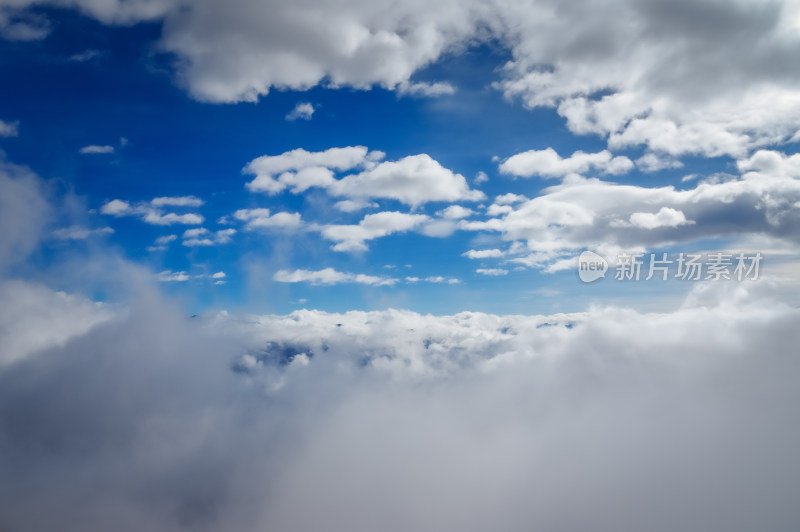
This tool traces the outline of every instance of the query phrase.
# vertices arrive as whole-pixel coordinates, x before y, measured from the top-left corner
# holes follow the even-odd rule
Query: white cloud
[[[464,177],[443,167],[436,161],[426,154],[403,157],[397,161],[386,161],[360,173],[347,176],[333,183],[329,188],[330,194],[355,198],[394,199],[412,206],[420,205],[429,202],[477,201],[486,197],[482,192],[470,189]]]
[[[436,213],[440,217],[451,220],[456,220],[469,217],[476,212],[474,210],[458,205],[452,205]]]
[[[154,210],[152,210],[145,212],[141,220],[148,224],[165,226],[172,225],[198,225],[204,223],[204,217],[194,213],[179,214],[173,213],[168,213],[164,214]]]
[[[449,85],[411,82],[414,74],[445,56],[463,56],[471,44],[490,41],[505,47],[511,60],[501,66],[495,87],[529,107],[555,107],[575,134],[595,133],[607,139],[610,150],[639,145],[664,153],[744,156],[752,149],[795,139],[800,115],[800,75],[794,67],[800,48],[796,23],[799,8],[794,0],[722,3],[710,0],[678,3],[586,0],[557,8],[550,0],[480,2],[447,0],[434,3],[351,0],[345,3],[304,5],[301,15],[294,5],[235,0],[233,7],[208,0],[157,0],[136,2],[77,0],[70,5],[104,23],[133,24],[142,20],[160,23],[163,30],[155,48],[176,57],[178,83],[200,100],[216,102],[254,101],[274,88],[304,90],[315,86],[369,88],[376,85],[404,92],[450,93]],[[19,0],[0,10],[0,34],[18,40],[43,38],[49,30],[45,15],[28,9],[33,0]],[[63,5],[55,0],[34,5]]]
[[[453,234],[458,228],[458,224],[456,221],[448,219],[431,219],[425,223],[420,230],[420,233],[430,237],[439,238],[446,238]]]
[[[0,120],[0,137],[14,137],[18,136],[19,130],[19,121],[9,122]]]
[[[357,225],[326,225],[319,228],[323,237],[337,243],[331,248],[337,251],[363,251],[367,249],[365,242],[371,240],[389,235],[393,233],[409,231],[420,226],[429,220],[429,216],[417,214],[410,214],[394,211],[389,211],[366,215]]]
[[[508,316],[469,312],[441,316],[394,310],[330,313],[308,309],[285,315],[213,314],[194,318],[124,272],[119,279],[137,298],[107,306],[18,281],[0,284],[0,320],[0,357],[9,362],[0,369],[0,419],[9,430],[0,431],[0,514],[16,530],[54,530],[66,521],[74,530],[326,530],[423,531],[433,522],[442,530],[484,531],[488,522],[507,530],[588,530],[608,532],[635,530],[715,530],[750,532],[756,514],[767,529],[797,530],[796,504],[793,495],[800,469],[796,459],[799,358],[800,309],[769,297],[784,287],[760,281],[744,286],[701,285],[675,310],[651,314],[607,306],[576,314]],[[403,520],[393,519],[402,500]]]
[[[87,49],[85,51],[71,55],[69,58],[70,61],[75,62],[82,63],[90,61],[104,54],[102,51],[94,49]]]
[[[101,206],[100,211],[103,214],[115,216],[125,216],[131,214],[133,210],[130,203],[122,200],[114,199]]]
[[[512,193],[507,193],[502,195],[495,197],[494,204],[499,205],[509,205],[529,200],[526,196],[518,194]]]
[[[355,212],[369,208],[376,208],[380,205],[374,202],[363,200],[342,200],[335,203],[334,207],[343,212],[349,212],[347,213]]]
[[[294,121],[299,119],[306,120],[310,120],[315,110],[313,104],[306,102],[298,102],[291,112],[287,114],[285,118],[288,121]]]
[[[485,197],[482,192],[470,189],[464,177],[445,168],[426,154],[408,156],[396,161],[379,162],[384,156],[383,152],[376,151],[370,152],[363,146],[341,148],[331,148],[322,152],[308,152],[300,148],[275,156],[263,156],[249,163],[244,169],[244,173],[257,176],[245,186],[252,192],[275,194],[288,189],[297,195],[312,187],[324,188],[332,196],[343,196],[352,202],[340,204],[345,208],[352,208],[369,203],[373,199],[393,199],[414,206],[433,201],[477,201]],[[360,173],[347,175],[338,180],[333,173],[356,169],[363,169]]]
[[[187,247],[206,247],[220,245],[229,243],[237,230],[231,228],[220,230],[213,232],[205,228],[194,228],[184,231],[182,238],[182,244]]]
[[[485,172],[481,171],[479,171],[476,175],[473,181],[476,185],[484,183],[489,181],[489,177],[488,176]]]
[[[82,147],[79,151],[79,153],[84,154],[109,154],[114,153],[115,149],[113,146],[107,145],[87,145],[89,146]]]
[[[422,280],[426,282],[438,284],[458,284],[462,281],[456,278],[450,278],[442,276],[430,276],[423,279]]]
[[[213,279],[223,279],[227,278],[226,272],[220,271],[215,273],[211,276],[212,278]]]
[[[511,205],[507,204],[499,205],[495,203],[489,206],[486,210],[486,214],[489,216],[498,216],[502,215],[507,214],[514,211],[514,209]]]
[[[155,243],[157,245],[166,245],[177,239],[177,235],[173,234],[169,235],[166,235],[156,238]]]
[[[485,249],[483,250],[469,250],[462,255],[466,257],[472,259],[500,258],[506,255],[502,250],[498,249]]]
[[[6,5],[0,6],[0,38],[12,41],[33,41],[43,39],[49,32],[50,25],[47,19],[43,16],[39,14],[30,12],[25,10],[27,2],[16,2],[15,5]]]
[[[92,229],[80,226],[71,226],[57,229],[52,232],[52,237],[59,240],[86,240],[95,236],[113,234],[114,230],[109,227],[105,227]]]
[[[800,179],[800,154],[787,155],[776,151],[768,150],[759,150],[748,158],[737,161],[737,166],[739,170],[745,178],[754,178],[756,179],[765,177],[778,179],[790,177],[791,178]]]
[[[636,161],[636,166],[645,172],[655,172],[664,169],[671,169],[680,168],[684,165],[680,161],[671,157],[672,156],[657,154],[652,152],[648,152],[638,159]]]
[[[645,229],[653,229],[665,227],[672,228],[688,224],[693,224],[694,222],[687,219],[682,211],[663,206],[657,213],[640,212],[636,212],[630,215],[629,221],[633,226]]]
[[[0,274],[10,264],[24,260],[36,247],[52,215],[52,208],[46,198],[45,186],[38,177],[26,168],[14,165],[5,161],[4,157],[0,153],[0,228]]]
[[[525,242],[529,255],[509,259],[524,265],[552,271],[569,267],[578,250],[606,247],[610,254],[626,250],[634,251],[680,242],[697,242],[707,239],[740,238],[757,235],[774,237],[790,248],[796,245],[800,227],[800,213],[795,206],[800,199],[800,169],[795,168],[792,158],[768,152],[759,152],[750,159],[739,161],[744,176],[699,182],[695,188],[680,190],[670,187],[648,187],[615,184],[594,179],[574,179],[567,183],[545,189],[540,196],[514,206],[512,210],[497,210],[497,217],[481,220],[463,220],[458,224],[461,229],[475,231],[497,231],[507,240]]]
[[[356,147],[333,148],[320,152],[309,152],[300,148],[275,156],[262,156],[252,161],[243,169],[243,173],[257,176],[245,186],[252,192],[261,192],[272,194],[279,193],[292,185],[298,193],[309,186],[328,186],[333,180],[332,171],[346,171],[366,164],[383,156],[381,152],[369,152],[365,146],[354,146]]]
[[[614,156],[607,150],[592,154],[578,151],[568,158],[561,158],[556,151],[551,148],[547,148],[543,150],[531,150],[511,156],[500,165],[499,169],[503,173],[521,177],[531,177],[535,175],[546,178],[563,177],[572,174],[583,174],[592,170],[596,170],[601,173],[616,175],[627,173],[634,167],[633,162],[625,156]]]
[[[315,271],[299,269],[294,271],[282,270],[277,271],[273,277],[274,281],[285,283],[308,283],[316,285],[331,285],[345,283],[355,283],[379,286],[390,286],[397,283],[397,279],[361,274],[345,273],[337,271],[332,268],[326,268],[321,270]]]
[[[265,208],[258,208],[256,209],[241,209],[234,212],[233,217],[238,220],[245,222],[245,230],[249,231],[259,229],[275,228],[296,229],[302,226],[301,214],[297,213],[279,212],[274,214],[270,214],[270,210]]]
[[[43,285],[17,281],[1,281],[0,286],[0,297],[6,304],[0,306],[0,371],[13,364],[48,348],[64,347],[70,339],[81,336],[96,326],[111,319],[114,314],[110,309],[79,296],[53,291]]]
[[[160,272],[157,277],[159,282],[185,282],[190,279],[189,275],[184,271],[173,272],[169,270],[165,270]]]
[[[204,216],[194,213],[186,213],[182,214],[162,212],[159,207],[163,205],[180,206],[194,206],[202,203],[201,199],[191,196],[174,198],[170,197],[155,198],[151,203],[140,203],[133,205],[126,201],[117,199],[111,200],[102,205],[100,209],[101,214],[109,215],[117,217],[130,216],[138,216],[146,224],[163,226],[174,225],[201,225],[204,221]]]
[[[475,270],[477,273],[486,276],[492,276],[494,277],[507,275],[509,270],[498,268],[480,268]]]
[[[201,207],[205,202],[201,199],[195,196],[181,196],[179,197],[158,197],[153,199],[150,203],[155,207],[171,206],[182,207]]]
[[[456,88],[452,85],[446,82],[437,82],[433,83],[419,82],[410,82],[406,81],[397,85],[396,89],[398,94],[419,97],[437,97],[455,94]]]
[[[158,251],[162,251],[166,250],[171,242],[177,240],[178,236],[174,234],[164,235],[156,238],[154,244],[151,246],[147,247],[147,250],[151,252]]]

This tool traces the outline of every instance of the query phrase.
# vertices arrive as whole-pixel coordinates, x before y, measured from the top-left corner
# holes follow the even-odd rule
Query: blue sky
[[[463,35],[408,68],[406,78],[325,65],[319,49],[296,52],[322,62],[317,81],[296,81],[278,65],[264,64],[266,73],[285,82],[251,82],[230,57],[231,71],[263,94],[255,97],[226,76],[224,57],[201,73],[196,50],[168,43],[195,30],[176,13],[164,14],[164,25],[140,13],[122,25],[107,13],[40,7],[16,24],[47,24],[46,37],[0,41],[4,82],[0,88],[0,118],[15,131],[0,140],[7,161],[28,166],[63,193],[81,198],[85,214],[50,230],[81,229],[81,237],[46,239],[41,254],[43,272],[71,249],[101,239],[148,269],[195,314],[223,307],[284,313],[301,307],[336,311],[396,307],[438,313],[478,310],[503,313],[578,311],[594,304],[623,302],[644,308],[667,308],[690,289],[690,283],[583,285],[567,263],[584,249],[649,252],[753,248],[760,235],[769,237],[769,247],[792,254],[797,205],[780,207],[776,223],[764,222],[764,201],[776,194],[767,189],[753,193],[741,180],[745,166],[766,174],[771,169],[753,162],[757,150],[796,166],[797,133],[783,116],[772,123],[728,123],[720,116],[702,81],[687,102],[679,70],[661,86],[630,79],[651,71],[660,61],[635,58],[630,72],[597,84],[580,79],[587,58],[555,51],[557,69],[539,68],[525,56],[527,34]],[[366,196],[356,188],[310,186],[294,193],[285,184],[270,192],[246,187],[256,176],[244,170],[251,161],[304,149],[310,158],[329,149],[364,147],[373,154],[347,168],[326,170],[334,181],[400,163],[390,181],[419,174],[403,191],[388,191],[388,182],[377,182]],[[362,241],[343,240],[342,232],[378,213],[394,213],[403,220],[377,217],[378,235]],[[663,208],[681,212],[657,228],[620,229],[634,213],[655,214]],[[255,209],[297,217],[289,226],[276,220],[260,228],[248,227],[245,211]],[[637,109],[635,100],[649,91],[665,108]],[[779,174],[776,189],[795,196],[795,176]],[[282,278],[277,272],[316,272],[333,269],[335,276]],[[563,74],[566,92],[531,77]],[[152,205],[153,198],[191,198],[188,205]],[[579,186],[603,186],[595,200],[580,197]],[[422,156],[433,166],[429,173],[404,165]],[[498,197],[509,193],[524,196],[491,210]],[[344,211],[334,204],[344,200],[361,202],[363,208]],[[732,111],[748,116],[759,109],[749,101]],[[103,210],[113,200],[126,203],[128,212]],[[468,251],[495,250],[495,256],[468,258]],[[292,172],[321,165],[309,161],[285,168]],[[292,39],[265,45],[292,51]],[[147,221],[147,210],[176,218]],[[454,206],[470,209],[446,218],[443,210]],[[681,203],[689,204],[700,219],[687,218]],[[448,194],[427,193],[439,183]],[[726,192],[736,179],[742,190]],[[705,199],[682,199],[679,191]],[[551,187],[561,188],[557,205]],[[743,199],[731,207],[730,194]],[[292,117],[296,105],[307,112]]]

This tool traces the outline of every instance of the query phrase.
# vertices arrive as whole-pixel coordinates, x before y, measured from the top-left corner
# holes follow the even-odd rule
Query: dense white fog
[[[4,530],[487,530],[793,530],[800,525],[795,495],[800,487],[800,428],[796,422],[800,310],[770,299],[768,285],[698,288],[682,308],[670,313],[646,314],[619,308],[597,308],[581,315],[501,316],[472,313],[438,317],[399,311],[328,313],[302,310],[287,316],[216,315],[190,318],[151,288],[126,304],[100,305],[28,282],[4,281],[1,293],[17,302],[15,312],[0,312],[3,363],[0,376],[0,524]]]

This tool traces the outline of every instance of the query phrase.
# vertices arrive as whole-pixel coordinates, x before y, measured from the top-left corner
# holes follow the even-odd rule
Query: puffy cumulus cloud
[[[269,208],[257,208],[255,209],[240,209],[234,212],[233,217],[237,220],[245,222],[244,230],[249,231],[259,229],[277,228],[296,229],[302,226],[302,219],[300,213],[279,212],[271,215]]]
[[[646,153],[636,160],[636,166],[641,170],[648,173],[668,169],[680,168],[684,165],[678,160],[669,156],[650,152]]]
[[[367,249],[365,242],[395,233],[408,231],[416,228],[431,220],[429,216],[420,214],[411,214],[394,211],[387,211],[366,215],[358,224],[344,225],[329,224],[317,227],[324,238],[338,243],[331,248],[336,251],[363,251]]]
[[[415,206],[430,202],[478,201],[486,197],[481,191],[470,189],[465,178],[442,166],[436,161],[426,154],[403,157],[397,161],[388,161],[377,164],[374,168],[366,170],[358,174],[349,175],[332,183],[328,191],[334,195],[358,198],[394,199],[411,206]]]
[[[592,154],[578,151],[568,158],[562,158],[553,148],[547,148],[543,150],[531,150],[511,156],[500,165],[499,169],[503,173],[521,177],[539,176],[544,178],[563,177],[572,174],[583,174],[591,170],[596,170],[601,173],[617,175],[626,173],[632,169],[634,165],[630,159],[624,156],[614,156],[607,150]]]
[[[480,200],[486,196],[481,192],[470,189],[464,177],[445,168],[426,154],[408,156],[396,161],[377,162],[384,158],[384,153],[379,151],[369,152],[365,146],[333,148],[320,152],[311,152],[301,149],[296,149],[277,156],[263,156],[249,163],[242,171],[257,176],[245,185],[250,191],[275,194],[288,189],[295,194],[301,193],[312,187],[324,188],[329,194],[348,198],[338,205],[341,210],[351,212],[370,204],[370,199],[393,199],[412,206],[438,201]],[[351,170],[359,168],[363,171],[337,179],[333,173]]]
[[[287,121],[294,121],[299,119],[306,120],[310,120],[313,115],[315,110],[313,104],[306,102],[299,102],[285,117]]]
[[[245,185],[250,191],[275,194],[291,187],[293,193],[300,193],[313,186],[325,188],[334,182],[333,172],[350,170],[356,167],[368,164],[383,157],[383,152],[370,152],[363,146],[333,148],[320,152],[309,152],[300,148],[274,156],[262,156],[248,163],[243,170],[244,174],[256,175],[254,179]]]
[[[664,227],[668,227],[672,228],[688,224],[693,224],[694,222],[687,219],[682,211],[663,206],[657,213],[637,212],[631,214],[629,221],[633,226],[645,229],[655,229]]]
[[[800,310],[763,297],[757,284],[728,293],[700,294],[672,313],[648,314],[612,307],[572,315],[504,316],[467,312],[445,317],[393,310],[336,314],[302,310],[286,316],[222,314],[192,319],[155,297],[139,299],[88,322],[71,320],[80,310],[96,317],[97,307],[83,300],[49,294],[26,299],[27,311],[13,314],[13,326],[0,327],[1,345],[21,345],[26,355],[0,368],[0,517],[2,527],[12,530],[244,530],[452,530],[483,531],[489,523],[511,531],[538,529],[599,530],[721,530],[750,532],[754,522],[767,530],[796,530],[800,523],[792,495],[797,492],[800,466],[795,458],[800,439],[796,417]],[[29,330],[38,343],[42,317],[52,314],[63,328],[54,338],[30,346],[20,341]]]
[[[90,145],[80,148],[79,153],[82,154],[111,154],[115,152],[115,147],[108,145]]]
[[[522,20],[513,32],[519,39],[513,48],[514,58],[506,67],[507,79],[498,85],[510,96],[518,96],[528,107],[555,106],[573,132],[606,135],[611,149],[642,144],[667,154],[741,155],[750,147],[785,141],[794,135],[800,110],[799,75],[790,65],[800,49],[796,23],[798,7],[795,1],[721,3],[714,0],[668,2],[623,0],[611,3],[587,0],[573,3],[567,8],[548,1],[537,2],[535,6],[509,5],[504,15],[514,14]]]
[[[273,276],[273,280],[282,283],[308,283],[316,285],[331,285],[345,283],[355,283],[379,286],[388,286],[398,283],[397,279],[361,274],[357,274],[341,272],[329,267],[321,270],[316,271],[300,269],[292,271],[286,270],[279,270]]]
[[[473,210],[459,205],[452,205],[438,212],[437,211],[437,215],[445,219],[456,220],[469,217],[475,213]]]
[[[757,179],[761,176],[767,176],[771,178],[780,178],[791,177],[795,179],[800,178],[800,154],[788,155],[776,151],[768,150],[759,150],[748,158],[737,161],[737,166],[740,172],[746,177],[753,177]]]
[[[721,180],[701,181],[693,188],[678,190],[673,187],[647,187],[617,184],[593,179],[575,179],[567,183],[545,189],[541,195],[525,202],[495,210],[496,217],[483,220],[461,220],[459,229],[500,232],[505,239],[526,242],[529,256],[509,259],[528,266],[560,269],[570,267],[577,249],[604,249],[610,257],[622,250],[638,251],[663,245],[717,238],[770,237],[782,242],[783,249],[796,247],[800,230],[800,174],[793,164],[794,159],[774,152],[761,151],[749,159],[738,162],[745,174]]]
[[[183,197],[161,197],[155,198],[149,202],[140,202],[135,205],[123,200],[114,199],[107,202],[101,206],[99,213],[116,217],[133,216],[139,217],[143,222],[152,225],[166,226],[173,225],[201,225],[205,220],[202,215],[194,213],[186,213],[180,214],[172,212],[164,213],[160,208],[164,206],[179,207],[196,207],[204,204],[203,200],[193,196]]]
[[[0,137],[14,137],[18,136],[19,128],[19,122],[17,121],[11,122],[0,120]]]

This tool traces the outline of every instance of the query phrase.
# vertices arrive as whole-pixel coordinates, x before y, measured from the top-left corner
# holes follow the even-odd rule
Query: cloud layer
[[[0,368],[0,516],[0,525],[8,529],[223,530],[484,530],[492,522],[507,530],[553,529],[632,530],[786,530],[800,525],[793,498],[800,474],[794,452],[800,442],[794,408],[798,401],[797,310],[763,298],[756,286],[750,292],[702,293],[672,314],[644,314],[617,308],[597,309],[582,315],[505,316],[471,313],[435,317],[400,311],[329,313],[305,310],[286,316],[216,316],[191,320],[158,298],[143,296],[124,309],[102,310],[79,298],[62,297],[56,308],[46,288],[20,283],[3,287],[29,303],[13,315],[0,312],[0,340],[7,363]],[[39,330],[45,307],[62,329],[47,336],[24,336]]]

